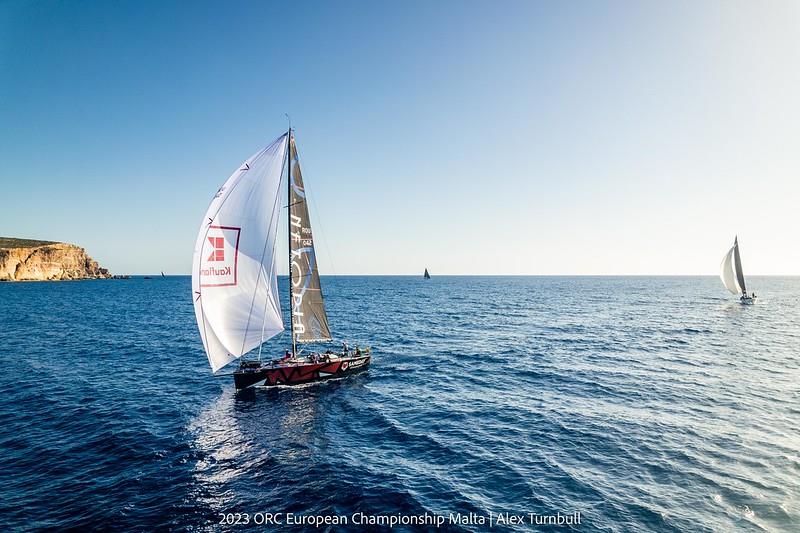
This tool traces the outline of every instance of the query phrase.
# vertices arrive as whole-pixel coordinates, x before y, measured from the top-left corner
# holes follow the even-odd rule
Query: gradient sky
[[[713,274],[738,232],[746,274],[800,274],[800,2],[665,2],[151,2],[133,1],[31,2],[0,0],[0,235],[79,243],[112,272],[189,274],[196,233],[212,195],[243,160],[286,130],[285,111],[291,114],[312,199],[312,218],[322,274],[420,274],[426,266],[434,274]]]

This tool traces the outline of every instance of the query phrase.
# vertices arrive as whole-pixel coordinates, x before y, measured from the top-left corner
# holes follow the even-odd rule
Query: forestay
[[[280,195],[281,175],[286,156],[287,138],[286,133],[242,164],[216,193],[201,224],[194,251],[192,281],[195,311],[198,325],[211,368],[214,372],[261,344],[284,329],[277,287],[277,259],[275,255],[275,243],[281,206]]]

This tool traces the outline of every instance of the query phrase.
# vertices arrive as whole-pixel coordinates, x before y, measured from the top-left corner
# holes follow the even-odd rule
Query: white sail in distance
[[[284,329],[277,287],[277,262],[275,244],[280,212],[282,207],[280,191],[283,166],[286,160],[287,138],[284,134],[243,163],[228,179],[215,195],[202,221],[195,245],[192,273],[192,287],[196,319],[207,356],[213,372],[255,348]]]
[[[742,290],[738,283],[735,268],[734,254],[736,249],[736,245],[734,245],[723,258],[720,268],[720,277],[727,290],[733,294],[737,295],[742,293]]]

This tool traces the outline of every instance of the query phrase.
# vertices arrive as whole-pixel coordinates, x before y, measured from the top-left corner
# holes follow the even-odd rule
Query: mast
[[[742,295],[746,297],[746,289],[740,255],[738,243],[738,237],[736,235],[734,245],[734,262],[736,277],[742,291]]]
[[[294,330],[294,321],[293,310],[294,306],[293,297],[293,273],[292,264],[291,241],[292,236],[290,219],[291,217],[291,152],[291,126],[289,126],[287,137],[287,232],[288,238],[287,245],[289,266],[288,275],[289,310],[290,318],[291,337],[292,349],[292,356],[296,355],[296,342]]]

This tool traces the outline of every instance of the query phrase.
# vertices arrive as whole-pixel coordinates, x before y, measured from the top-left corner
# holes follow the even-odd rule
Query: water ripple
[[[800,529],[800,352],[800,278],[752,278],[762,298],[757,306],[745,307],[723,296],[716,278],[464,278],[344,277],[323,279],[332,323],[337,337],[375,346],[375,360],[368,374],[325,384],[234,393],[230,380],[211,378],[195,328],[188,277],[149,280],[0,284],[0,349],[5,371],[0,378],[0,477],[0,524],[11,530],[59,528],[132,530],[183,529],[217,531],[220,512],[393,513],[582,512],[584,531],[787,531]],[[267,345],[278,353],[286,339],[279,336]]]

